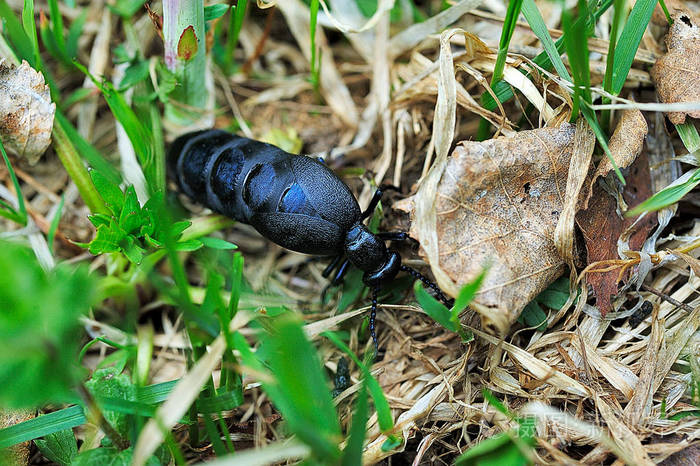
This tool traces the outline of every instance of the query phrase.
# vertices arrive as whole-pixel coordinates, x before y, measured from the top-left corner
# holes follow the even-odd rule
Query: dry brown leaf
[[[524,306],[563,272],[565,265],[554,244],[553,236],[564,201],[568,169],[574,145],[575,126],[565,123],[559,128],[545,128],[521,132],[512,137],[495,139],[482,142],[463,142],[457,146],[445,164],[435,193],[436,231],[421,231],[413,221],[410,234],[422,243],[430,234],[436,234],[439,266],[458,287],[474,279],[488,263],[490,268],[480,291],[475,300],[485,326],[498,333],[505,332]]]
[[[619,169],[629,167],[641,151],[644,143],[645,137],[648,131],[648,125],[641,112],[637,109],[629,109],[621,112],[620,119],[609,142],[609,147],[612,157]],[[592,194],[595,183],[599,177],[605,176],[613,170],[613,166],[608,157],[604,157],[600,162],[592,179],[585,202],[584,209],[588,207],[588,203]]]
[[[674,22],[671,26],[665,40],[669,51],[657,60],[651,71],[652,77],[656,85],[660,100],[665,103],[688,102],[700,102],[700,28],[694,16],[687,12],[680,12],[673,16]],[[700,118],[700,110],[681,112],[669,112],[668,117],[673,124],[683,124],[687,115],[694,118]]]
[[[687,13],[690,11],[683,1],[684,0],[665,0],[665,5],[668,10],[670,15],[673,16],[677,13]],[[655,24],[661,26],[668,25],[668,21],[660,3],[656,5],[653,13],[651,21]]]
[[[23,61],[19,67],[7,66],[0,59],[0,136],[5,147],[20,156],[27,158],[30,163],[34,164],[50,144],[55,108],[55,104],[51,100],[49,89],[45,83],[43,75],[31,68],[27,62]]]
[[[596,182],[587,209],[578,212],[576,218],[577,223],[582,232],[587,252],[587,265],[604,260],[619,259],[618,242],[620,235],[630,227],[637,218],[623,218],[619,212],[617,200]],[[622,195],[630,209],[651,196],[651,181],[647,155],[644,151],[631,166],[626,177],[627,184]],[[592,286],[596,299],[596,305],[604,317],[612,308],[611,297],[617,294],[620,269],[616,269],[605,272],[599,272],[587,274],[587,283]],[[632,250],[639,250],[656,223],[656,213],[645,217],[636,227],[628,242]]]

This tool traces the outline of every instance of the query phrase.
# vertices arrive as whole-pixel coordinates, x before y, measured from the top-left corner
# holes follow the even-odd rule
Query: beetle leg
[[[338,285],[342,282],[349,269],[350,262],[349,259],[345,259],[345,260],[340,266],[335,276],[331,282],[333,286]]]
[[[433,282],[416,270],[412,268],[405,265],[401,265],[401,270],[406,272],[415,278],[419,280],[434,291],[438,299],[444,303],[448,307],[452,307],[454,304],[454,300],[447,297],[439,287]]]
[[[405,241],[418,242],[412,238],[405,232],[400,231],[398,232],[380,232],[376,234],[379,238],[385,241]]]
[[[337,267],[340,262],[343,256],[339,255],[334,258],[333,259],[324,270],[321,275],[325,278],[328,278],[334,269]]]
[[[382,197],[383,193],[389,190],[399,191],[398,187],[391,185],[383,185],[377,188],[368,206],[362,214],[360,220],[361,221],[367,218],[373,213]]]
[[[372,287],[372,302],[370,314],[369,325],[370,334],[374,344],[374,353],[373,358],[377,356],[378,352],[378,343],[376,335],[375,326],[376,317],[377,309],[378,304],[377,303],[379,290],[379,286]]]

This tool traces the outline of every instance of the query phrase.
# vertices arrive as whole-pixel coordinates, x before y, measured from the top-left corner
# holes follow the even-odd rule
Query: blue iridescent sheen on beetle
[[[385,240],[403,240],[408,238],[405,233],[371,233],[363,222],[373,212],[383,192],[379,188],[364,213],[349,188],[322,161],[301,155],[290,154],[272,145],[239,136],[220,130],[206,130],[186,134],[176,139],[170,149],[168,159],[169,173],[186,195],[215,211],[252,226],[266,238],[288,249],[302,253],[336,257],[322,274],[327,277],[336,269],[333,284],[341,283],[350,263],[364,272],[363,282],[372,289],[372,308],[370,316],[370,331],[376,347],[375,320],[379,287],[381,283],[393,280],[402,269],[430,286],[444,302],[448,300],[437,286],[416,271],[401,264],[401,256],[395,251],[386,248]]]

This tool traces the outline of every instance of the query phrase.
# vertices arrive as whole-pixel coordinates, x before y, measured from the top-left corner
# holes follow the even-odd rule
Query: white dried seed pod
[[[6,149],[22,157],[27,158],[30,163],[34,165],[50,144],[52,129],[56,106],[51,100],[49,88],[45,83],[43,75],[35,70],[25,61],[18,67],[4,65],[4,60],[0,60],[0,137]]]

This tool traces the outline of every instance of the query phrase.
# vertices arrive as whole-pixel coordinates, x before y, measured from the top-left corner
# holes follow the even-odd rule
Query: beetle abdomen
[[[182,190],[191,198],[215,211],[252,225],[264,236],[286,248],[305,253],[321,255],[337,254],[342,251],[345,233],[360,217],[360,208],[348,187],[325,165],[309,157],[290,154],[274,146],[218,130],[192,132],[177,138],[171,148],[169,156],[169,170]]]

